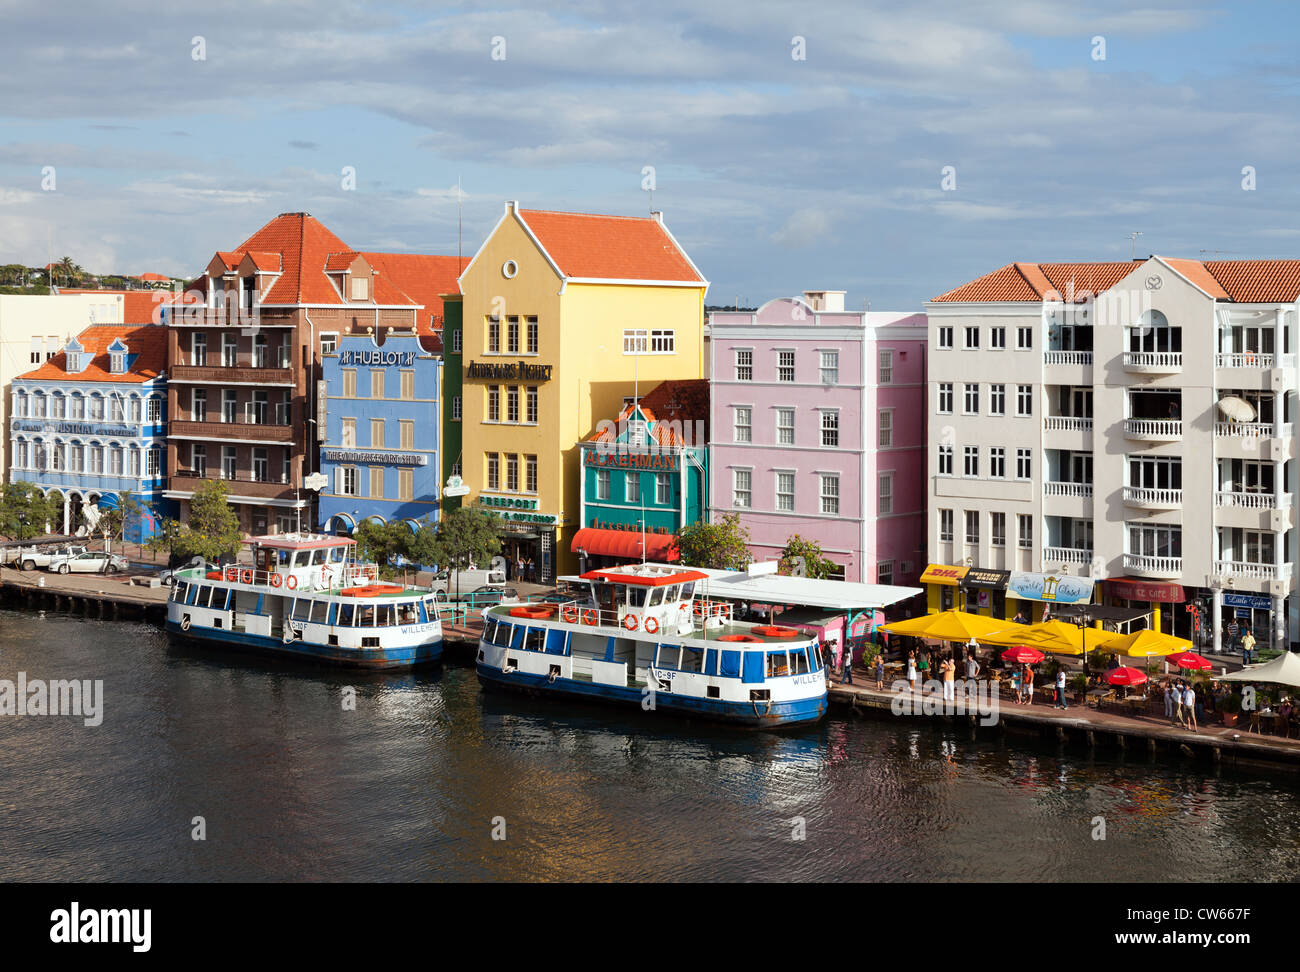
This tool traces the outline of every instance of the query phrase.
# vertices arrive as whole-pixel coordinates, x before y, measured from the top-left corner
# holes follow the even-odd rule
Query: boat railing
[[[732,621],[732,604],[724,602],[709,602],[698,599],[692,602],[679,602],[674,610],[674,605],[657,605],[649,607],[619,607],[613,610],[595,606],[589,602],[575,601],[558,604],[551,618],[570,623],[600,628],[620,628],[627,631],[644,631],[649,634],[676,633],[675,619],[689,617],[694,628],[703,627],[709,619],[716,618],[718,624]]]
[[[342,565],[321,565],[318,576],[301,577],[291,570],[267,570],[243,564],[232,564],[221,567],[194,568],[187,579],[215,579],[219,578],[227,582],[269,587],[276,590],[321,592],[374,583],[378,578],[378,571],[375,565],[346,564]]]

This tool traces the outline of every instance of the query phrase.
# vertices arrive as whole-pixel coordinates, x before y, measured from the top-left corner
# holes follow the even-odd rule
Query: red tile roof
[[[1007,265],[935,298],[933,302],[966,302],[1041,301],[1051,288],[1067,298],[1072,293],[1082,295],[1103,293],[1131,273],[1144,260],[1085,263],[1016,263]],[[1258,260],[1208,261],[1159,257],[1164,262],[1214,299],[1237,302],[1276,303],[1292,302],[1300,298],[1300,260]],[[1044,279],[1051,284],[1050,288],[1042,286]]]
[[[435,255],[363,252],[362,255],[381,276],[386,278],[423,307],[418,313],[417,333],[429,339],[422,342],[426,349],[435,352],[441,351],[441,331],[443,312],[442,294],[459,293],[458,276],[470,259]],[[438,328],[434,328],[432,320],[435,316],[439,319]]]
[[[135,279],[146,282],[168,282],[171,278],[165,275],[149,272],[138,275]]]
[[[652,425],[654,437],[660,446],[677,446],[685,444],[678,429],[688,429],[692,446],[703,446],[707,441],[710,406],[709,379],[691,379],[687,380],[666,380],[640,398],[641,412]],[[592,442],[614,441],[614,433],[606,426],[589,438]],[[618,420],[620,424],[631,417],[633,406],[629,405],[621,411]],[[701,422],[698,438],[695,422]]]
[[[167,357],[168,332],[165,328],[149,326],[93,326],[80,333],[77,338],[84,351],[93,355],[90,364],[81,372],[68,372],[66,368],[66,352],[60,352],[37,368],[18,377],[22,379],[94,381],[125,383],[142,383],[157,377],[164,371]],[[107,348],[119,337],[127,346],[129,355],[135,355],[126,374],[111,374]]]
[[[629,217],[530,210],[517,210],[518,214],[566,277],[705,283],[682,252],[655,217]]]

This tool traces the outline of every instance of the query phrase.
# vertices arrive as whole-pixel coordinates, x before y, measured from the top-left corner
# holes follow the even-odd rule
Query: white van
[[[479,569],[467,569],[453,572],[443,568],[434,577],[429,590],[436,592],[441,592],[453,596],[459,592],[462,595],[470,593],[480,587],[491,585],[505,586],[506,582],[506,573],[501,570]]]

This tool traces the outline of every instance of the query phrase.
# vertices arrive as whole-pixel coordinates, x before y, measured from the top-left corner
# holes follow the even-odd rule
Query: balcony
[[[1056,570],[1063,564],[1074,566],[1090,566],[1093,558],[1093,549],[1066,547],[1044,547],[1042,554],[1042,570]]]
[[[293,426],[288,424],[263,424],[251,421],[217,422],[173,421],[169,427],[169,439],[211,439],[259,444],[292,444],[294,440]]]
[[[1050,432],[1054,431],[1061,432],[1092,432],[1093,419],[1089,417],[1061,416],[1044,416],[1044,430]]]
[[[1123,500],[1126,505],[1143,509],[1160,511],[1181,509],[1182,503],[1182,489],[1147,488],[1126,486],[1123,490]]]
[[[1237,509],[1260,510],[1289,509],[1292,504],[1291,493],[1285,492],[1277,496],[1273,492],[1245,491],[1217,491],[1215,495],[1216,507]]]
[[[1246,439],[1272,438],[1274,427],[1272,423],[1261,423],[1233,422],[1217,421],[1215,425],[1215,435],[1221,437],[1234,437]],[[1288,436],[1290,431],[1285,431],[1282,436]],[[1289,430],[1289,424],[1282,427]]]
[[[193,493],[201,483],[217,480],[227,482],[230,497],[245,497],[257,499],[295,499],[294,488],[289,484],[236,477],[232,479],[216,475],[216,470],[209,470],[206,478],[195,475],[193,470],[176,470],[167,483],[168,491]]]
[[[1182,373],[1182,352],[1124,352],[1123,357],[1123,367],[1128,373],[1151,375],[1165,375]]]
[[[1093,361],[1093,353],[1089,351],[1057,350],[1045,350],[1044,355],[1044,366],[1061,365],[1092,366]]]
[[[169,381],[173,383],[193,383],[265,385],[295,386],[296,382],[291,368],[204,366],[184,365],[173,365],[169,370]]]
[[[1182,421],[1177,419],[1153,419],[1131,418],[1125,420],[1124,427],[1126,437],[1133,440],[1153,442],[1176,442],[1182,439]]]
[[[1156,556],[1132,554],[1125,553],[1123,557],[1123,564],[1124,570],[1137,576],[1162,579],[1174,579],[1180,577],[1182,573],[1182,557]]]
[[[1277,355],[1273,353],[1253,352],[1241,352],[1237,353],[1217,353],[1215,357],[1216,368],[1247,369],[1257,371],[1264,371],[1276,368],[1294,368],[1294,356],[1289,354]]]
[[[1058,496],[1084,498],[1091,498],[1093,494],[1093,487],[1091,483],[1084,483],[1045,481],[1043,484],[1044,496]]]
[[[1284,581],[1289,582],[1293,567],[1289,562],[1281,565],[1248,562],[1215,560],[1214,564],[1215,575],[1240,578],[1255,581]]]

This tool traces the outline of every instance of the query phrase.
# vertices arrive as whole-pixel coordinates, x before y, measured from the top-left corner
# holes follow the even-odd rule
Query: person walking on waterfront
[[[1186,728],[1186,717],[1184,712],[1182,686],[1178,680],[1174,680],[1171,687],[1171,691],[1173,702],[1173,722],[1182,728]]]
[[[1242,656],[1243,664],[1250,664],[1254,662],[1254,651],[1256,644],[1256,640],[1250,628],[1246,628],[1241,640]]]
[[[874,665],[876,689],[883,692],[884,685],[885,669],[883,652],[877,652]]]
[[[928,651],[923,649],[918,659],[917,664],[918,681],[923,690],[930,673],[930,660]]]
[[[1018,667],[1013,669],[1011,676],[1011,683],[1015,698],[1015,704],[1023,704],[1022,670]]]
[[[941,667],[943,682],[943,701],[955,701],[955,679],[956,663],[952,655],[945,655]]]
[[[1059,667],[1056,677],[1056,691],[1057,695],[1056,706],[1063,710],[1067,709],[1066,696],[1066,676],[1064,667]]]
[[[852,676],[853,648],[852,643],[846,639],[843,655],[843,671],[842,684],[853,684]]]
[[[1164,696],[1165,718],[1173,720],[1174,705],[1172,687],[1169,679],[1164,679],[1161,684]]]
[[[916,654],[915,650],[910,650],[907,659],[906,679],[912,692],[916,693],[917,689],[918,671]]]
[[[968,649],[965,665],[965,671],[967,682],[965,690],[970,697],[976,697],[978,690],[978,677],[981,671],[981,667],[976,657],[974,649]]]
[[[1022,682],[1024,686],[1026,699],[1025,705],[1033,705],[1034,683],[1034,673],[1031,666],[1026,665]]]
[[[1190,684],[1186,684],[1183,694],[1183,707],[1188,721],[1193,732],[1199,732],[1195,709],[1196,705],[1195,695]]]

